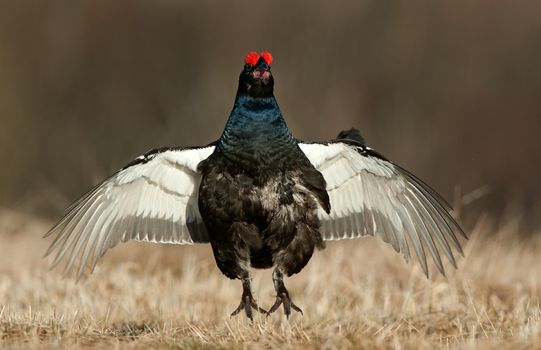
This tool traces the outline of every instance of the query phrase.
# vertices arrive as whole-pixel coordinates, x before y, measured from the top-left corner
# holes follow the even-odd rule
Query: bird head
[[[240,75],[239,82],[239,93],[243,93],[255,98],[261,98],[273,96],[273,89],[274,81],[271,71],[272,55],[268,52],[263,52],[259,54],[256,52],[249,52],[244,60],[244,68]]]

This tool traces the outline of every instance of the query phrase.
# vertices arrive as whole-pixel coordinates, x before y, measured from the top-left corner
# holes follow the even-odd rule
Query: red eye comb
[[[272,64],[273,57],[272,57],[271,53],[267,52],[262,52],[260,55],[270,67],[271,63]]]
[[[256,52],[251,52],[249,53],[248,53],[244,60],[245,64],[254,65],[256,64],[259,59],[260,55]]]
[[[246,56],[244,60],[245,64],[254,65],[256,65],[260,57],[263,58],[266,63],[270,66],[272,62],[273,58],[271,54],[268,52],[261,52],[263,53],[259,54],[256,52],[251,52],[246,55]]]

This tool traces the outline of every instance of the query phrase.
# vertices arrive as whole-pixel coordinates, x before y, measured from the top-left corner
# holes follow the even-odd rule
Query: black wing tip
[[[458,223],[455,221],[456,226],[457,230],[464,239],[469,240],[469,237]]]
[[[54,250],[55,242],[56,240],[51,243],[45,252],[42,256],[43,260],[44,259],[51,255],[51,254],[55,249]],[[48,231],[43,237],[42,235],[42,239],[46,239],[48,238],[55,233],[58,226],[59,225],[56,225]]]
[[[428,267],[428,265],[425,266],[421,265],[421,268],[425,277],[429,280],[430,279],[430,275]]]
[[[53,234],[55,230],[58,226],[58,223],[56,224],[43,235],[42,235],[41,239],[45,239],[53,235]]]
[[[444,268],[442,267],[443,268],[439,271],[442,276],[445,277],[446,277],[446,273]]]
[[[429,269],[427,264],[427,268],[421,267],[422,271],[423,269],[423,274],[427,280],[430,280],[430,274]],[[441,269],[435,263],[437,271],[445,278],[446,276],[447,278],[445,269],[442,265]],[[454,268],[457,269],[457,267],[453,265]]]

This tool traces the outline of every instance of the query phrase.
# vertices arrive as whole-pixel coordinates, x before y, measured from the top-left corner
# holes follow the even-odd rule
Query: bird
[[[64,274],[74,273],[79,278],[88,271],[92,272],[98,261],[110,248],[129,240],[160,243],[181,244],[210,243],[217,267],[228,278],[241,281],[243,290],[239,304],[230,316],[243,312],[252,321],[255,311],[270,315],[281,307],[288,319],[294,310],[302,314],[301,308],[294,303],[283,279],[300,272],[308,263],[316,249],[323,249],[328,241],[376,236],[388,243],[408,261],[414,253],[428,278],[427,256],[431,257],[440,273],[444,275],[442,255],[456,268],[454,252],[464,255],[459,237],[468,238],[453,216],[452,208],[441,195],[407,170],[392,162],[367,145],[357,128],[343,131],[334,139],[323,142],[306,142],[292,136],[274,94],[274,78],[271,68],[273,57],[269,52],[253,52],[245,55],[233,107],[220,137],[204,146],[159,148],[146,152],[94,187],[68,208],[63,217],[44,235],[55,237],[44,255],[53,254],[51,269],[65,260]],[[253,295],[251,284],[251,269],[271,269],[276,298],[268,311],[258,305]]]

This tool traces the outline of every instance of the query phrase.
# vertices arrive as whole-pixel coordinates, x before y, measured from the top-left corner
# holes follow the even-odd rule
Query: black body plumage
[[[329,201],[323,177],[308,160],[289,131],[273,97],[261,99],[240,95],[237,99],[226,128],[216,147],[216,151],[198,166],[202,176],[199,195],[199,208],[208,231],[210,240],[218,266],[227,277],[240,279],[248,276],[248,267],[265,268],[277,265],[281,272],[289,276],[300,271],[309,260],[315,247],[323,247],[323,242],[318,230],[319,222],[316,213],[319,203],[329,209]]]

